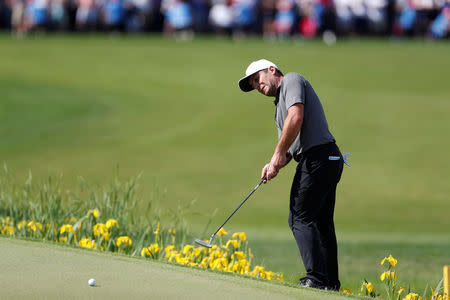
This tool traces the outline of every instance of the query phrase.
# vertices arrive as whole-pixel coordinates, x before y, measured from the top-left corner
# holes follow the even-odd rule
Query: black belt
[[[298,162],[309,154],[316,151],[319,151],[328,149],[330,146],[335,145],[335,142],[333,141],[328,143],[314,146],[310,148],[306,151],[298,154],[294,156],[294,159]]]

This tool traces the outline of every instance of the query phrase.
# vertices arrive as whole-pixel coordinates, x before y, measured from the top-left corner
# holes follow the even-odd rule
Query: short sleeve
[[[293,73],[288,73],[283,80],[285,80],[284,84],[286,109],[287,109],[293,105],[299,103],[305,104],[305,85],[303,81],[304,80],[301,75]]]

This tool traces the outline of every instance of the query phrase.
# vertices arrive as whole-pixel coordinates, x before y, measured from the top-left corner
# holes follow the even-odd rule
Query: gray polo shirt
[[[276,107],[275,120],[278,130],[278,139],[281,139],[282,130],[287,114],[288,109],[293,105],[297,103],[304,103],[304,112],[303,123],[299,134],[289,149],[289,153],[298,161],[298,155],[305,152],[312,147],[336,141],[330,132],[321,102],[310,84],[302,75],[295,73],[288,73],[283,78],[278,88],[275,101]]]

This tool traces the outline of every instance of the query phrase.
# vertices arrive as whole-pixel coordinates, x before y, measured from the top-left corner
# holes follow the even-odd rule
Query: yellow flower
[[[16,228],[15,227],[6,225],[2,230],[2,234],[6,233],[5,232],[9,234],[11,236],[15,234],[16,230]]]
[[[106,226],[109,229],[113,227],[114,225],[118,228],[119,228],[119,224],[117,220],[113,219],[109,219],[108,221],[107,219]]]
[[[390,255],[389,257],[385,257],[381,262],[381,265],[383,265],[387,259],[388,263],[389,262],[392,267],[395,267],[396,263],[397,265],[397,260]]]
[[[369,293],[372,293],[374,289],[374,287],[371,282],[365,283],[367,282],[364,282],[361,287],[361,291],[363,291],[365,286],[365,288],[366,288]]]
[[[80,247],[89,248],[96,248],[96,245],[95,240],[91,240],[87,238],[84,238],[80,240],[78,244]]]
[[[36,232],[37,229],[42,230],[42,226],[41,223],[32,221],[30,221],[27,225],[28,231],[33,230],[31,231]]]
[[[346,288],[341,291],[345,294],[353,294],[353,292],[350,288]]]
[[[60,234],[64,234],[65,232],[74,234],[75,236],[75,232],[72,225],[68,224],[67,224],[60,226]]]
[[[261,266],[255,266],[253,272],[252,271],[251,275],[256,277],[265,278],[265,271],[263,267]]]
[[[226,246],[224,247],[228,248],[230,244],[235,248],[239,248],[239,245],[237,240],[229,240],[226,244]]]
[[[148,252],[149,251],[151,255],[153,255],[157,254],[160,250],[160,248],[158,244],[157,243],[153,243],[155,244],[151,244],[148,248]]]
[[[98,223],[93,226],[93,228],[94,236],[96,237],[100,235],[103,235],[108,232],[108,229],[106,225],[102,223]]]
[[[183,248],[182,253],[185,255],[187,255],[190,250],[194,248],[192,245],[187,245]]]
[[[406,295],[403,299],[404,300],[415,300],[417,296],[418,298],[419,296],[419,300],[420,299],[419,295],[415,293],[410,293]]]
[[[158,220],[156,232],[155,230],[154,233],[155,235],[159,235],[160,231],[160,223]]]
[[[172,251],[176,248],[175,247],[174,245],[169,245],[165,247],[164,251],[167,253]]]
[[[383,281],[386,279],[389,279],[390,277],[390,272],[383,272],[380,276],[380,280]]]
[[[236,258],[237,261],[238,259],[238,261],[246,258],[246,256],[244,252],[240,251],[237,251],[233,253],[231,257],[232,258]]]
[[[130,247],[132,244],[132,240],[127,236],[121,236],[117,238],[116,243],[117,247],[119,247],[123,244],[126,247]]]
[[[223,236],[228,234],[224,228],[223,226],[217,233],[218,236]]]
[[[172,228],[174,229],[170,229],[168,230],[169,234],[171,234],[175,235],[176,233],[176,227]]]
[[[390,276],[393,280],[397,280],[397,276],[395,272],[396,271],[392,271],[390,274]]]
[[[93,209],[90,209],[87,214],[88,217],[91,213],[95,218],[98,218],[100,215],[100,213],[98,209],[97,208]]]
[[[22,220],[24,221],[19,222],[17,226],[18,230],[20,230],[27,225],[27,221],[26,220]]]
[[[394,293],[400,294],[399,295],[405,291],[406,291],[403,287],[400,287],[400,289]]]
[[[109,241],[110,237],[110,233],[108,232],[104,232],[103,237],[105,241]]]
[[[59,240],[59,242],[64,243],[68,242],[67,241],[67,237],[60,237]]]
[[[146,257],[150,256],[150,251],[148,250],[149,249],[144,247],[141,251],[141,256]]]
[[[243,242],[244,241],[246,240],[246,234],[243,232],[237,232],[233,234],[232,237],[233,238],[239,239],[239,240]]]

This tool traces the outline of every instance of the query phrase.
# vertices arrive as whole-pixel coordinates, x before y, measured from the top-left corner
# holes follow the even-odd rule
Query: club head
[[[208,248],[210,248],[213,246],[208,242],[206,242],[202,240],[198,239],[196,239],[195,242],[200,245]]]

